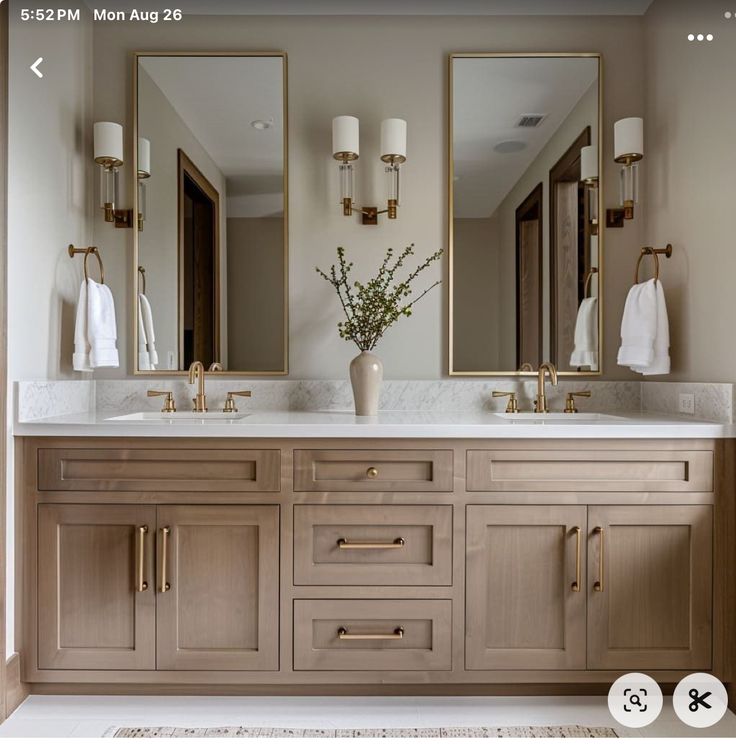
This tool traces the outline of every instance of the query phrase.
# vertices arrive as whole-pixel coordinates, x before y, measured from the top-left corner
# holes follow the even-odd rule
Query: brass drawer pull
[[[604,527],[595,527],[593,532],[600,535],[600,544],[599,567],[599,576],[598,580],[594,582],[593,589],[597,592],[604,592]]]
[[[165,593],[171,589],[171,586],[167,579],[167,551],[168,537],[171,531],[170,527],[166,526],[161,529],[162,539],[161,579],[160,592]]]
[[[576,577],[571,586],[571,590],[574,592],[580,592],[581,582],[581,528],[577,526],[573,528],[576,538],[576,562],[575,577]]]
[[[378,477],[379,472],[377,468],[373,467],[369,467],[366,472],[366,477],[369,479],[374,479]]]
[[[144,580],[145,562],[145,546],[146,536],[149,529],[147,525],[138,526],[138,544],[136,574],[136,588],[137,592],[145,592],[148,588],[148,582]]]
[[[389,543],[357,542],[349,542],[344,538],[337,539],[337,545],[340,550],[383,550],[400,549],[404,547],[406,543],[404,537],[397,537],[394,541]]]
[[[404,634],[404,627],[399,626],[391,633],[361,634],[357,633],[352,635],[346,627],[339,627],[337,633],[339,640],[398,640],[403,638]]]

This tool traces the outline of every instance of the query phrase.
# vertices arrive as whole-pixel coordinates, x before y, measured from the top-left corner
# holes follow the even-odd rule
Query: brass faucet
[[[545,392],[545,373],[549,373],[551,384],[556,386],[558,381],[557,371],[554,365],[550,362],[543,362],[538,369],[538,387],[537,396],[535,400],[535,413],[548,413],[549,411],[547,404],[547,400]]]
[[[189,384],[193,385],[196,381],[198,385],[196,397],[193,399],[195,412],[207,412],[205,388],[205,370],[201,361],[194,361],[189,368]]]

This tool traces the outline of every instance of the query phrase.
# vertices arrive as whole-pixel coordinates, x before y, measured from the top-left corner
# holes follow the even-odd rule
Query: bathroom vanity
[[[20,528],[18,636],[23,678],[37,690],[100,691],[162,689],[281,691],[383,692],[540,690],[549,692],[610,683],[624,671],[643,670],[664,683],[676,682],[689,670],[709,670],[726,682],[732,679],[734,595],[733,439],[722,438],[727,427],[644,418],[520,423],[492,415],[388,414],[366,424],[346,414],[256,414],[239,420],[215,422],[114,422],[93,414],[17,426]]]

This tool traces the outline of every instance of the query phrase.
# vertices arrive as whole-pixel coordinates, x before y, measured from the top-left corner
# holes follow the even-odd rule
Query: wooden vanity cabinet
[[[156,507],[143,505],[41,504],[38,509],[38,666],[43,669],[155,669],[155,597],[152,585],[139,592],[136,583],[141,574],[150,578],[153,571],[152,538],[156,523]]]
[[[477,670],[504,669],[586,669],[586,633],[585,600],[586,557],[582,545],[585,536],[587,516],[585,506],[545,506],[469,505],[467,511],[466,559],[466,668]]]
[[[710,669],[712,661],[712,565],[713,518],[711,505],[605,506],[588,507],[588,558],[590,590],[588,594],[588,669]]]
[[[23,682],[59,690],[140,691],[230,685],[250,690],[323,686],[325,694],[351,690],[416,693],[430,685],[492,686],[488,693],[519,684],[543,685],[558,694],[576,686],[609,684],[625,671],[643,670],[662,683],[676,682],[693,670],[708,671],[730,683],[736,663],[734,570],[736,562],[733,443],[694,440],[580,441],[576,440],[196,439],[122,439],[60,438],[23,439],[17,468],[23,536],[17,557],[21,614],[16,625]]]
[[[76,504],[40,504],[38,526],[38,661],[40,669],[135,670],[274,670],[278,668],[278,618],[279,506],[175,505],[160,506]]]
[[[467,536],[466,669],[581,669],[598,670],[711,669],[712,659],[712,507],[708,505],[617,506],[467,506]]]

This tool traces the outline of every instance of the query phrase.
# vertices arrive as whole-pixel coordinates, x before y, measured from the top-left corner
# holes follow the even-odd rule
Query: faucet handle
[[[517,396],[516,392],[507,392],[494,390],[492,393],[492,397],[496,398],[501,397],[508,397],[509,399],[506,409],[506,413],[519,413],[518,403]]]
[[[223,410],[223,413],[236,413],[239,411],[235,405],[234,395],[235,396],[247,397],[250,398],[252,394],[251,391],[232,391],[227,393],[227,396]]]
[[[577,391],[568,393],[566,400],[566,405],[563,413],[573,414],[579,412],[575,404],[575,398],[580,397],[591,398],[591,391]]]
[[[176,408],[173,394],[171,391],[167,391],[147,390],[147,397],[152,397],[165,396],[164,404],[161,410],[162,413],[176,413]]]

